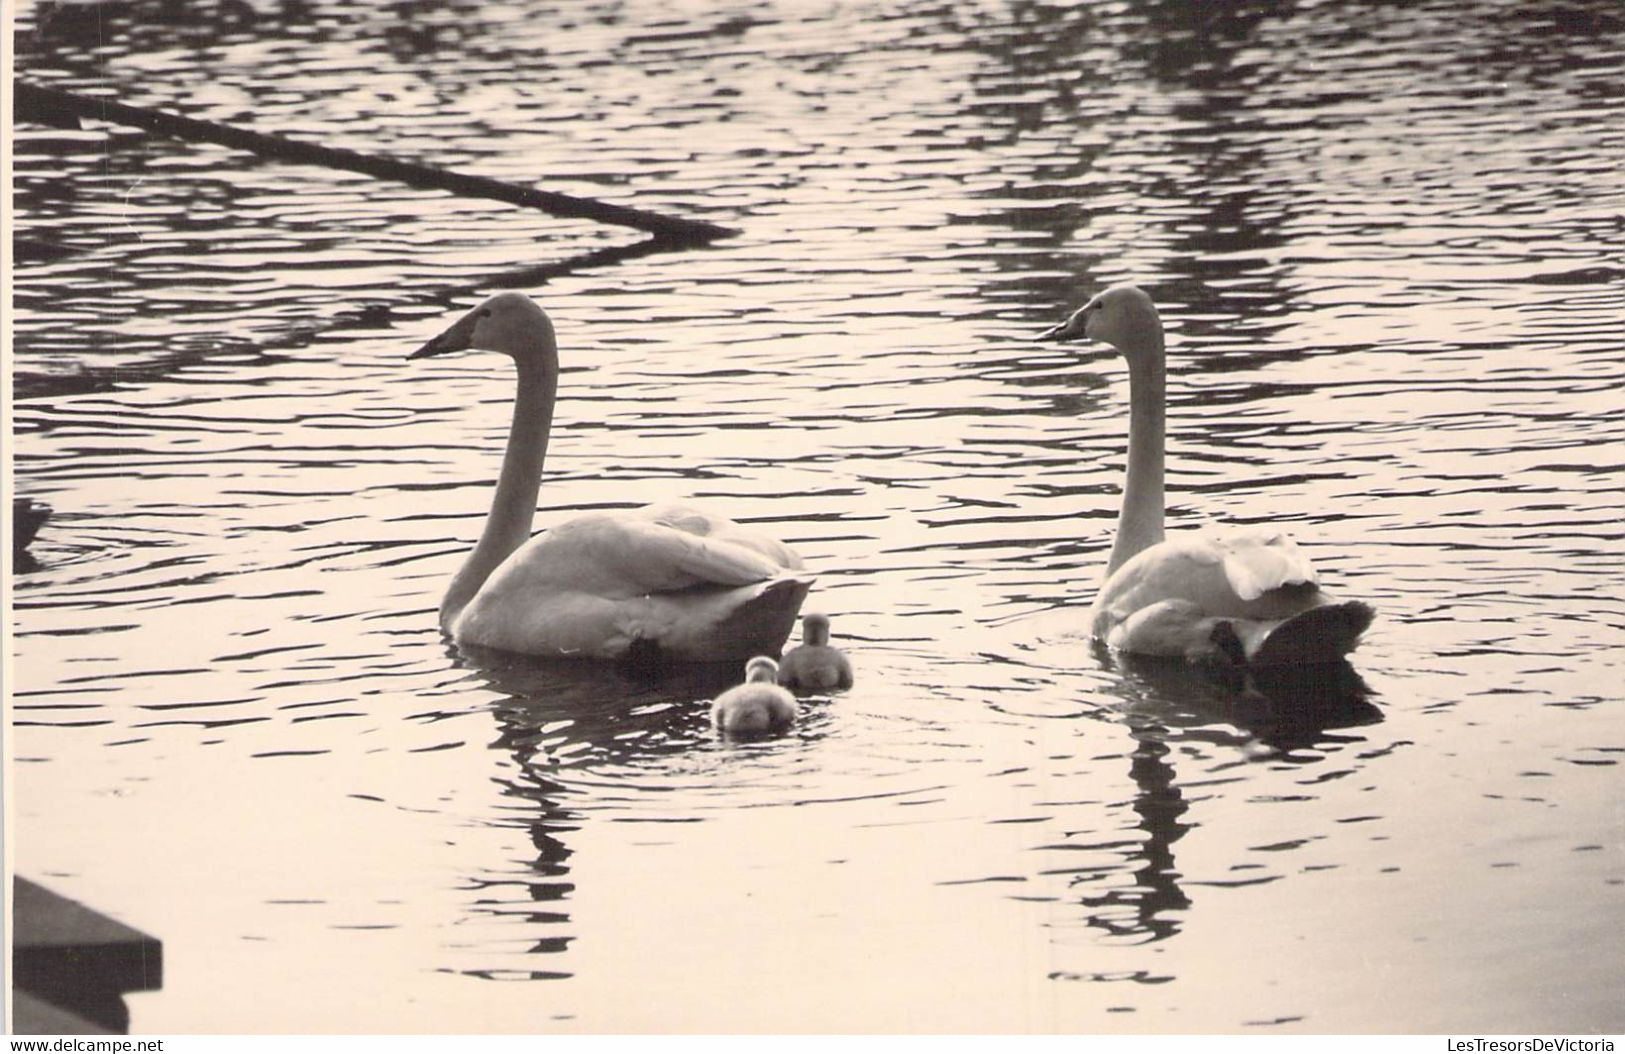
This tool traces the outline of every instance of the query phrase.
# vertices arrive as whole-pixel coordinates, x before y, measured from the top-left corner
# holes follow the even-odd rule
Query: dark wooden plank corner
[[[13,883],[12,918],[13,948],[12,987],[70,1016],[111,1032],[127,1032],[129,1017],[123,998],[126,992],[157,990],[162,984],[162,946],[158,940],[18,876]],[[52,1015],[20,1015],[15,1028],[20,1034],[29,1032],[24,1016],[31,1016],[43,1026]],[[56,1031],[44,1026],[34,1035]],[[17,1001],[19,1011],[29,1004]]]
[[[51,1035],[62,1036],[114,1034],[113,1030],[75,1014],[19,988],[13,988],[11,1003],[14,1033],[21,1035]]]

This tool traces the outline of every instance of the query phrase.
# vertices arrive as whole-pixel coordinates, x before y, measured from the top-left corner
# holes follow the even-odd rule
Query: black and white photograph
[[[17,1036],[608,1036],[1435,1037],[1412,1049],[1614,1051],[1625,1023],[1625,4],[1598,0],[5,0],[5,858],[6,1029]]]

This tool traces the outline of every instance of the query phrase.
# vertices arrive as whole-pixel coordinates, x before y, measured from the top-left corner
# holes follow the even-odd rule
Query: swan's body
[[[1086,337],[1110,343],[1125,355],[1130,371],[1131,416],[1127,474],[1122,507],[1107,574],[1090,614],[1091,634],[1115,650],[1144,655],[1267,665],[1332,661],[1351,651],[1375,614],[1368,604],[1335,601],[1321,590],[1314,569],[1287,536],[1276,530],[1164,535],[1165,366],[1163,328],[1150,298],[1134,286],[1116,286],[1098,295],[1065,322],[1042,336],[1062,340]]]
[[[791,693],[777,684],[778,665],[772,658],[757,656],[746,664],[746,683],[730,688],[717,697],[713,706],[713,721],[720,730],[731,733],[765,732],[784,728],[794,723],[797,715],[796,701]]]
[[[440,626],[458,642],[547,657],[619,659],[630,655],[680,661],[735,660],[781,648],[811,583],[799,557],[784,544],[722,517],[674,506],[592,514],[573,519],[533,539],[530,532],[552,420],[559,368],[552,327],[543,310],[521,293],[494,296],[414,354],[413,358],[472,348],[500,351],[513,356],[519,372],[514,417],[491,511],[480,538],[450,586],[440,608]]]
[[[803,643],[786,654],[778,665],[778,683],[798,691],[821,692],[850,688],[853,683],[852,669],[845,655],[839,650],[829,645],[830,625],[828,617],[819,613],[809,613],[803,616]]]

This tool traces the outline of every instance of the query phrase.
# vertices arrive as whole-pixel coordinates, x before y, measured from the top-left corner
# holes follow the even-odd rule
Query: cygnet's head
[[[778,664],[774,659],[763,656],[757,656],[748,661],[745,668],[746,682],[776,684],[777,680]]]
[[[828,644],[830,637],[830,621],[827,615],[820,613],[805,613],[802,618],[803,628],[803,643],[812,646],[822,646]]]
[[[1135,285],[1122,284],[1108,288],[1095,296],[1063,323],[1041,334],[1039,338],[1066,341],[1086,338],[1104,342],[1127,354],[1151,347],[1160,348],[1162,337],[1160,318],[1150,297]]]
[[[502,352],[520,361],[535,359],[556,364],[556,346],[552,324],[543,309],[529,297],[519,292],[504,292],[492,296],[408,357],[414,359],[473,349]]]

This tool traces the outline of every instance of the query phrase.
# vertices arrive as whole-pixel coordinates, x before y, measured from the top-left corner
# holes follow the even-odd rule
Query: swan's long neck
[[[558,378],[556,355],[549,347],[544,354],[517,356],[518,385],[508,442],[489,515],[476,545],[452,581],[440,607],[440,626],[449,632],[458,615],[477,594],[490,574],[512,553],[529,539],[552,421]]]
[[[1126,479],[1115,539],[1107,569],[1108,576],[1137,553],[1164,540],[1165,407],[1166,390],[1164,342],[1160,325],[1139,335],[1133,347],[1123,349],[1130,371],[1130,420]]]

